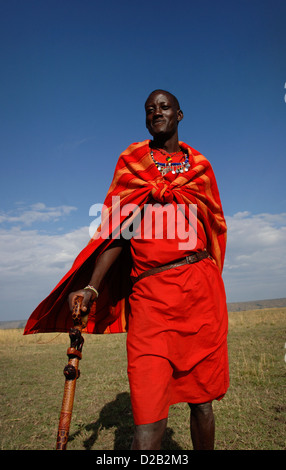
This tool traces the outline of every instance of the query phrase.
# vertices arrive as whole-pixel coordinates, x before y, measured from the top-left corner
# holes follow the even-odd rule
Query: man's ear
[[[177,121],[179,122],[183,119],[184,115],[182,110],[180,108],[177,112]]]

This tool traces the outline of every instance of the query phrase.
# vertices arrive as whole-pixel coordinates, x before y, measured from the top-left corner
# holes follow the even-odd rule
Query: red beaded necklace
[[[184,153],[181,149],[179,151],[171,153],[169,153],[162,149],[158,148],[155,148],[153,149],[161,153],[166,158],[166,162],[171,162],[177,157],[184,157],[185,154]]]
[[[154,163],[160,172],[162,176],[166,175],[170,171],[175,174],[186,172],[189,170],[190,166],[188,154],[180,150],[180,151],[170,154],[160,149],[154,149],[166,157],[166,164],[154,159],[153,150],[152,148],[150,153]],[[172,161],[174,157],[180,155],[179,161]],[[185,161],[180,161],[183,157]]]

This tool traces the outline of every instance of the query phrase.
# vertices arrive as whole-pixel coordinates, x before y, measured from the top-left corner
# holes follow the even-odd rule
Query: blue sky
[[[286,193],[285,189],[286,107],[286,35],[285,28],[286,4],[284,0],[245,0],[159,1],[33,0],[0,2],[0,62],[1,66],[0,111],[1,198],[0,213],[0,283],[2,306],[0,320],[25,319],[58,282],[89,238],[90,205],[103,202],[118,156],[131,143],[149,138],[145,125],[144,102],[149,93],[156,88],[168,89],[177,96],[184,112],[179,137],[205,155],[211,162],[216,175],[229,230],[224,278],[229,302],[286,296]]]

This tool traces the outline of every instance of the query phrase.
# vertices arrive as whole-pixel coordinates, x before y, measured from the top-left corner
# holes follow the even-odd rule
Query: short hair
[[[155,89],[157,90],[152,91],[149,95],[145,103],[145,106],[148,99],[152,94],[157,93],[161,93],[168,94],[172,99],[176,107],[180,110],[180,105],[178,100],[175,95],[174,95],[170,92],[165,90],[159,89]]]

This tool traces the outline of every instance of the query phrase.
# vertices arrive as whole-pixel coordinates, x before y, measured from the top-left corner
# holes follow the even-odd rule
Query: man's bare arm
[[[96,262],[94,270],[88,285],[93,286],[97,291],[99,287],[101,282],[104,278],[109,269],[118,257],[123,249],[123,245],[116,245],[109,248],[100,255]],[[71,311],[73,308],[74,301],[77,296],[82,297],[82,301],[81,310],[86,311],[90,302],[96,298],[96,294],[90,289],[83,289],[73,292],[69,295],[69,304]]]

